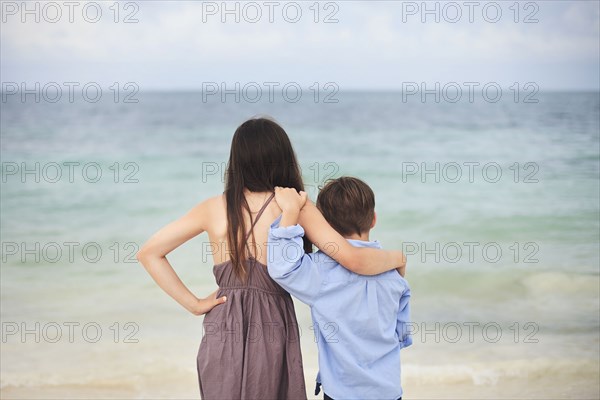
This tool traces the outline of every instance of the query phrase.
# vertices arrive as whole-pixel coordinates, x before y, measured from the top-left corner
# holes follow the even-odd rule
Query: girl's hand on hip
[[[219,298],[216,297],[218,290],[216,290],[207,297],[202,299],[198,299],[195,309],[191,311],[193,314],[198,316],[203,315],[211,311],[214,307],[219,305],[225,303],[227,299],[225,295]]]

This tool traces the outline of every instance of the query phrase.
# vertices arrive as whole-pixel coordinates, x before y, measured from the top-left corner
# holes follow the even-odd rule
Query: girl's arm
[[[344,267],[358,274],[367,275],[374,275],[394,269],[406,267],[406,258],[401,251],[388,251],[379,249],[354,247],[336,231],[330,226],[320,212],[312,202],[307,200],[299,215],[299,224],[303,227],[308,238],[313,243],[322,251],[334,259]]]
[[[169,295],[186,309],[196,315],[202,315],[209,311],[215,306],[226,301],[226,297],[216,298],[216,291],[204,299],[197,298],[182,282],[165,256],[182,244],[206,230],[206,225],[209,218],[209,211],[212,203],[216,202],[218,198],[213,198],[199,204],[182,217],[159,230],[144,244],[137,254],[137,258],[160,287]]]

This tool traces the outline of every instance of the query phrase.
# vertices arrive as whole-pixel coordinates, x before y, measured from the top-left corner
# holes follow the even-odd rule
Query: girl
[[[161,288],[190,312],[204,316],[204,334],[197,357],[198,376],[201,396],[205,399],[306,399],[299,335],[293,304],[290,295],[274,282],[267,273],[266,245],[270,225],[282,212],[273,199],[275,186],[288,187],[303,190],[300,168],[286,132],[273,120],[258,118],[248,120],[238,127],[232,140],[224,193],[201,202],[185,215],[156,232],[138,252],[138,259]],[[402,252],[353,247],[329,225],[310,201],[299,215],[299,223],[304,227],[308,238],[338,262],[357,274],[376,274],[404,265]],[[214,251],[214,273],[219,289],[205,298],[197,298],[178,277],[166,257],[171,251],[202,232],[207,232]],[[309,252],[312,245],[306,239],[305,246]]]

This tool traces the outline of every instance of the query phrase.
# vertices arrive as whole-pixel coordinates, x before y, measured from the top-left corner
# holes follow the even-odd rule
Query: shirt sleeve
[[[401,348],[407,347],[412,344],[412,337],[410,329],[410,289],[407,285],[406,289],[400,298],[399,311],[398,309],[396,332],[397,332]]]
[[[304,229],[299,225],[287,227],[279,227],[279,218],[271,226],[268,239],[268,254],[267,265],[269,275],[282,287],[301,301],[312,306],[321,289],[322,278],[317,263],[313,260],[312,255],[304,252],[303,243]]]

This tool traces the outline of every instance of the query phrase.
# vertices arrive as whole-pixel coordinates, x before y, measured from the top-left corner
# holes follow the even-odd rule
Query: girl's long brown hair
[[[244,212],[248,213],[252,225],[252,215],[244,194],[244,189],[253,192],[273,192],[276,186],[291,187],[299,191],[304,190],[300,168],[294,151],[290,141],[284,129],[275,122],[266,118],[258,118],[248,120],[238,127],[233,136],[225,180],[225,194],[227,214],[227,242],[234,271],[239,278],[244,281],[248,275],[243,261],[247,258],[246,251],[247,241],[246,236],[250,227],[246,226],[244,219]],[[312,246],[309,241],[304,237],[304,250],[310,253]],[[256,246],[254,242],[254,250],[256,255]]]

